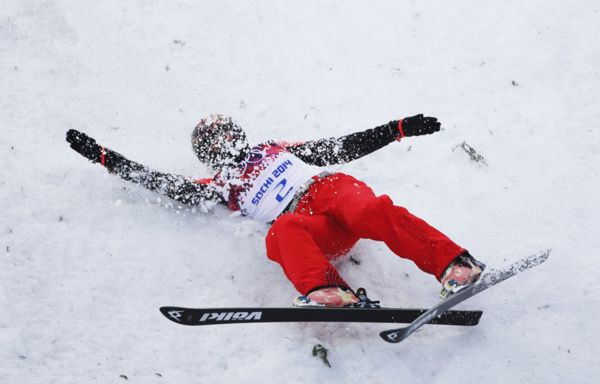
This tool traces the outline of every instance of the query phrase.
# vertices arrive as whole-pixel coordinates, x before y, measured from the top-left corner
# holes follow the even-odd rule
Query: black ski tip
[[[168,316],[168,311],[172,308],[174,307],[160,307],[159,309],[162,314],[166,316]]]
[[[383,331],[379,334],[382,339],[387,342],[392,343],[398,343],[405,339],[410,333],[408,333],[408,331],[410,327],[404,327],[406,328],[402,328],[393,330]]]
[[[184,316],[186,311],[186,308],[176,307],[160,307],[159,309],[162,314],[168,319],[176,323],[183,324],[185,324],[181,321]]]

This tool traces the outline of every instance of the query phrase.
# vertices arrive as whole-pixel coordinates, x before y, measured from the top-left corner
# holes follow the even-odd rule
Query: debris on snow
[[[476,162],[485,166],[488,166],[487,162],[483,156],[477,152],[474,148],[469,145],[464,141],[463,142],[463,143],[454,147],[453,151],[457,149],[459,147],[463,149],[469,156],[472,161]]]
[[[331,367],[331,365],[329,361],[328,360],[328,349],[321,345],[321,344],[317,344],[313,347],[312,354],[313,356],[318,357],[323,361],[323,363],[329,367]]]

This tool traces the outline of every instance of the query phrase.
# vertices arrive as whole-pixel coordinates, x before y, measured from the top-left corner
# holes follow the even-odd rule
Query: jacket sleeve
[[[66,134],[66,140],[72,149],[92,162],[101,164],[110,172],[119,176],[125,180],[134,182],[150,190],[155,191],[184,204],[198,205],[204,202],[225,202],[220,190],[213,183],[195,183],[182,176],[158,172],[128,159],[122,155],[97,143],[95,139],[80,131],[73,129],[69,129]]]
[[[308,141],[298,144],[286,146],[286,149],[308,164],[319,166],[324,166],[336,164],[342,164],[360,158],[373,152],[399,139],[400,135],[398,128],[398,121],[391,121],[389,123],[370,129],[336,138],[328,138]]]
[[[224,203],[224,200],[217,188],[209,183],[196,183],[182,176],[155,171],[143,165],[130,160],[119,154],[106,148],[102,164],[107,168],[109,172],[117,175],[123,179],[140,185],[148,189],[159,193],[181,203],[191,205],[199,205],[206,202],[211,202]]]

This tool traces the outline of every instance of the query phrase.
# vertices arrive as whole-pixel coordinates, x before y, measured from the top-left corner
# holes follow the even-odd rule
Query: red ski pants
[[[402,207],[396,206],[387,195],[376,196],[366,184],[348,175],[337,173],[316,181],[302,198],[294,212],[284,214],[277,218],[269,230],[266,240],[267,257],[280,264],[289,280],[301,294],[306,294],[318,288],[332,286],[348,286],[329,261],[346,253],[361,238],[385,242],[389,249],[400,257],[411,260],[422,270],[438,278],[453,259],[465,250],[453,242],[446,236]]]

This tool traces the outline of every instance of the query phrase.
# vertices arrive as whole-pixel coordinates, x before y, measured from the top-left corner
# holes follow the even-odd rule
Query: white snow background
[[[598,259],[600,248],[600,4],[596,1],[273,1],[2,1],[0,9],[0,383],[332,383],[595,383],[599,375],[600,312]],[[199,118],[217,112],[231,115],[246,129],[251,140],[300,140],[343,135],[422,112],[440,118],[444,130],[434,135],[406,139],[352,163],[330,169],[351,173],[437,227],[491,266],[501,266],[529,254],[552,247],[552,257],[544,264],[461,304],[459,308],[485,311],[478,327],[428,326],[399,345],[386,344],[377,334],[388,325],[336,324],[280,324],[183,327],[166,320],[158,311],[159,306],[288,306],[296,293],[277,265],[266,258],[263,239],[268,227],[217,207],[206,213],[181,206],[110,175],[70,149],[64,138],[68,128],[80,129],[123,155],[159,170],[197,177],[209,175],[193,155],[188,137]],[[386,306],[427,307],[437,302],[438,283],[405,260],[397,258],[382,244],[363,240],[351,253],[360,266],[343,259],[337,264],[350,285],[363,286]],[[488,166],[472,161],[459,146],[464,141],[484,157]],[[310,353],[316,343],[328,348],[331,368]]]

